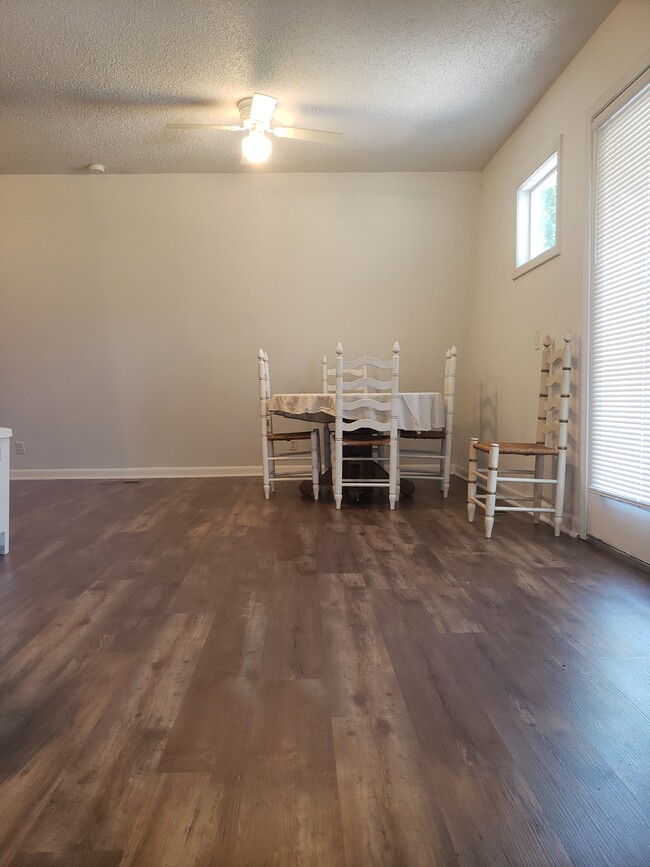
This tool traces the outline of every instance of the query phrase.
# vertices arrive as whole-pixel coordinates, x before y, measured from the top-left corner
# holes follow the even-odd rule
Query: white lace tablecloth
[[[431,392],[424,393],[400,393],[398,404],[398,429],[418,432],[444,428],[445,422],[444,404],[442,394]],[[332,423],[336,416],[335,404],[336,398],[334,394],[273,394],[270,399],[267,406],[268,411],[281,416],[325,424]],[[372,417],[373,409],[351,410],[347,420],[354,420],[362,415]],[[382,393],[373,393],[370,397],[374,400],[390,402],[390,394]]]

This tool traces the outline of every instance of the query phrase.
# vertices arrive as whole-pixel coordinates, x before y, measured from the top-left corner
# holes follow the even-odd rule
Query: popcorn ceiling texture
[[[260,172],[240,166],[240,136],[232,133],[165,130],[168,122],[238,122],[237,100],[256,91],[277,97],[276,123],[344,132],[345,141],[337,148],[274,139],[272,161],[261,170],[287,172],[481,170],[616,4],[615,0],[353,0],[212,0],[0,0],[0,98],[1,102],[0,173],[73,173],[93,162],[104,163],[111,173]]]

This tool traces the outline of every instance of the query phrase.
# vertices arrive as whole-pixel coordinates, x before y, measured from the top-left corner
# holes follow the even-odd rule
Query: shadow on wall
[[[479,422],[477,435],[480,440],[494,440],[498,434],[498,389],[495,384],[491,393],[491,387],[482,380],[479,383]]]

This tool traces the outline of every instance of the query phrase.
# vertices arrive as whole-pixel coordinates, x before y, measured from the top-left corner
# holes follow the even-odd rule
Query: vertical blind
[[[595,165],[592,282],[590,465],[590,490],[639,505],[650,506],[650,81],[647,73],[627,92],[594,121]]]

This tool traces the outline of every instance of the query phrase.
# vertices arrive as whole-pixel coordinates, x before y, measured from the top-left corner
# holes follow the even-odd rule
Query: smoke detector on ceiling
[[[96,163],[92,163],[87,166],[87,172],[95,174],[104,174],[106,170],[105,167],[101,164]]]

